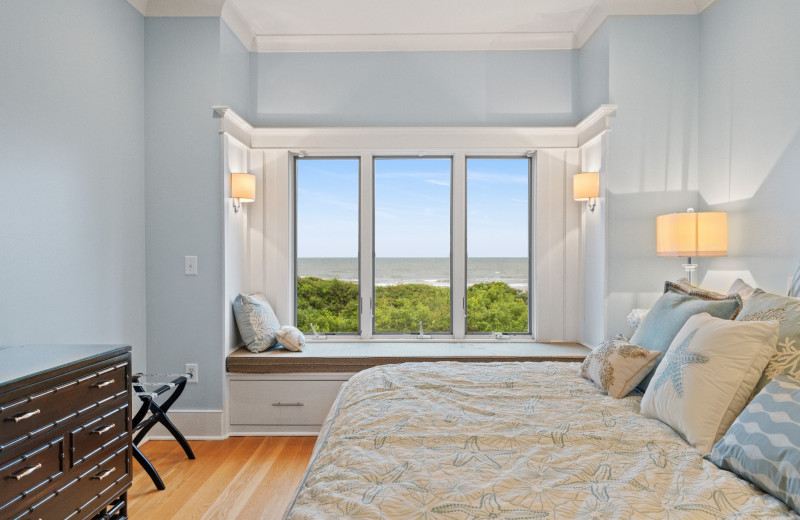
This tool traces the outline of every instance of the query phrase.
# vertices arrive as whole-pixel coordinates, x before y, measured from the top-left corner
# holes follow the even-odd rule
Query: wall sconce
[[[688,257],[688,262],[684,265],[690,285],[693,283],[692,274],[698,265],[692,263],[692,257],[714,257],[727,255],[727,214],[723,212],[696,212],[690,207],[686,213],[676,213],[657,216],[656,227],[657,255],[669,257]]]
[[[573,196],[575,201],[587,202],[587,206],[592,213],[595,210],[596,200],[600,193],[599,176],[599,172],[584,172],[575,175],[573,178]]]
[[[247,173],[231,173],[231,196],[233,199],[233,207],[236,214],[241,208],[241,203],[246,202],[251,202],[255,201],[256,181],[255,175]]]

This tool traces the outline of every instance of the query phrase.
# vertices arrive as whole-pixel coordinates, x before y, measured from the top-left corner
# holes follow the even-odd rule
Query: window
[[[530,267],[529,257],[530,245],[530,160],[526,158],[466,158],[467,196],[467,333],[488,333],[492,332],[527,333],[530,329],[529,311]]]
[[[375,303],[374,332],[379,333],[398,333],[419,332],[421,322],[424,332],[451,333],[451,173],[451,158],[376,158],[374,162],[374,255]]]
[[[297,327],[304,332],[312,332],[311,323],[319,331],[330,333],[359,333],[359,181],[360,161],[356,158],[299,158],[295,160],[296,221],[295,232],[297,281],[296,290]]]
[[[446,156],[383,156],[366,153],[356,157],[299,156],[294,158],[296,315],[298,328],[305,332],[317,331],[326,334],[359,334],[366,338],[419,334],[421,324],[424,335],[459,338],[497,333],[531,335],[531,273],[533,160],[528,156],[470,157],[461,152]]]

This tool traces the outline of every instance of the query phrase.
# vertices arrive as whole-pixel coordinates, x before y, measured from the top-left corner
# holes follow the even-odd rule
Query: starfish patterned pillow
[[[648,350],[630,343],[626,340],[618,338],[612,338],[604,341],[585,358],[580,371],[581,376],[592,381],[607,392],[609,396],[619,399],[629,394],[639,383],[656,365],[660,352]]]
[[[644,416],[659,420],[672,427],[703,455],[708,453],[716,441],[721,438],[744,408],[770,357],[774,354],[779,324],[775,321],[748,322],[719,319],[705,313],[690,317],[675,337],[663,359],[656,370],[641,402],[641,412]]]
[[[800,299],[768,293],[760,289],[756,289],[747,301],[736,320],[745,322],[769,320],[774,320],[780,323],[776,347],[776,351],[770,360],[763,374],[754,389],[752,397],[759,393],[775,376],[783,374],[800,381]]]

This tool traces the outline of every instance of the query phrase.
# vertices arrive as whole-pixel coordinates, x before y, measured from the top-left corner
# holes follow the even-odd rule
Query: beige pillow
[[[666,354],[656,370],[641,402],[641,413],[647,417],[657,419],[671,426],[704,455],[709,453],[714,443],[722,437],[742,410],[775,349],[778,330],[778,322],[746,322],[726,320],[713,317],[707,313],[701,313],[688,319],[672,342]]]
[[[756,289],[741,279],[742,278],[737,278],[731,285],[728,290],[728,294],[739,294],[743,301],[749,299],[753,294]]]
[[[604,341],[586,357],[580,371],[581,376],[592,381],[603,389],[612,397],[619,399],[629,394],[636,386],[655,366],[660,352],[648,350],[630,343],[625,339],[613,338]]]
[[[276,333],[278,343],[286,349],[291,351],[300,352],[302,351],[306,344],[304,335],[300,330],[293,326],[282,326]]]

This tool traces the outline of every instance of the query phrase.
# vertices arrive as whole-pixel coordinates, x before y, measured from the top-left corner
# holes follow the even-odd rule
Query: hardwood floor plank
[[[175,441],[150,441],[141,448],[143,452],[158,470],[167,487],[166,491],[157,491],[143,469],[134,461],[134,482],[129,494],[129,513],[132,520],[152,518],[163,519],[239,519],[244,520],[279,519],[301,479],[311,455],[316,437],[232,437],[223,441],[194,441],[190,443],[197,457],[194,461],[188,459]]]

